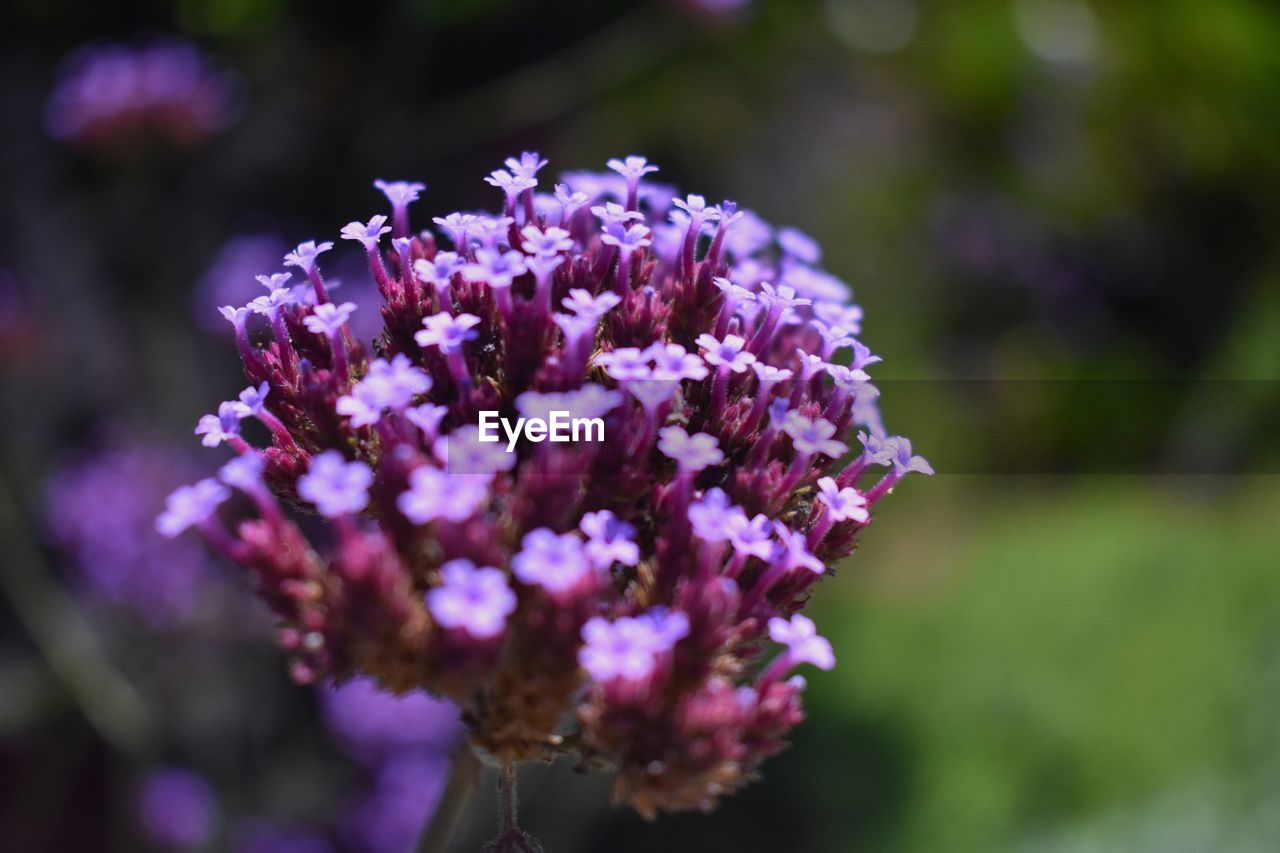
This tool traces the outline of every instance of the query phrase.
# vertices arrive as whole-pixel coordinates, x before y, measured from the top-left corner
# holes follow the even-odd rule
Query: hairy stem
[[[496,838],[483,848],[486,853],[544,853],[538,842],[519,828],[517,817],[517,789],[515,765],[510,762],[505,762],[499,772],[498,780],[499,808],[499,832]]]

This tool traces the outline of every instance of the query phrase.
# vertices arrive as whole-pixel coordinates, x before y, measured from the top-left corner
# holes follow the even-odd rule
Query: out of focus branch
[[[53,674],[74,698],[85,717],[114,748],[134,755],[144,751],[150,739],[150,726],[146,707],[141,697],[107,659],[95,635],[63,587],[55,579],[21,514],[21,510],[7,482],[0,476],[0,540],[3,544],[0,560],[0,587],[21,623],[38,647]]]
[[[544,60],[527,65],[507,75],[432,104],[430,123],[419,136],[436,154],[465,150],[486,139],[558,118],[578,106],[621,86],[683,51],[691,41],[692,26],[679,27],[671,16],[644,6],[563,51]],[[440,132],[441,125],[448,125],[449,132]]]

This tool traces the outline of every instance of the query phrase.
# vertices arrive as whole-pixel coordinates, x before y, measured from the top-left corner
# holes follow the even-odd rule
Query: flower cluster
[[[52,136],[81,144],[116,143],[144,136],[159,137],[177,143],[192,143],[227,126],[236,115],[236,89],[227,73],[215,67],[194,45],[173,41],[161,41],[138,47],[122,44],[94,45],[80,49],[65,60],[45,108],[46,124]]]
[[[260,276],[264,292],[246,306],[225,306],[250,387],[200,420],[196,430],[206,446],[228,445],[235,455],[218,476],[175,491],[157,524],[170,535],[195,526],[214,547],[251,570],[261,596],[275,613],[298,681],[368,676],[395,693],[421,688],[459,703],[472,743],[504,764],[570,751],[617,771],[616,793],[642,812],[708,807],[746,782],[802,717],[800,664],[831,668],[833,651],[800,610],[829,563],[849,555],[874,506],[909,472],[932,472],[906,439],[884,434],[867,369],[878,360],[859,340],[862,315],[840,282],[820,268],[821,249],[799,230],[772,228],[749,211],[645,182],[658,169],[639,156],[609,161],[609,173],[570,173],[548,193],[538,190],[542,158],[526,152],[486,178],[504,197],[498,214],[459,212],[433,219],[439,233],[410,229],[408,211],[422,184],[377,182],[392,210],[342,228],[341,239],[359,244],[382,299],[378,307],[333,299],[318,259],[334,242],[305,242],[284,258],[289,271]],[[493,409],[512,419],[554,409],[605,421],[603,442],[520,445],[515,451],[478,441],[478,412]],[[286,512],[285,505],[322,516],[333,541],[317,549]],[[368,348],[349,329],[355,312],[380,310],[383,332]],[[230,525],[220,507],[234,491],[256,510]],[[247,322],[264,317],[268,334],[251,335]],[[270,437],[264,448],[250,444],[250,431]]]

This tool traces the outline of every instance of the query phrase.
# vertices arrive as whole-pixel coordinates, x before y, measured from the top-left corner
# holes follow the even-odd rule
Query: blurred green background
[[[141,850],[127,789],[137,772],[183,730],[182,760],[197,764],[219,750],[218,727],[193,730],[174,708],[220,692],[245,694],[221,719],[256,720],[255,701],[272,690],[267,735],[237,742],[242,761],[214,761],[219,790],[253,813],[323,826],[328,790],[276,797],[262,780],[292,761],[310,778],[350,774],[318,744],[311,694],[287,686],[264,623],[239,656],[221,655],[152,691],[138,650],[163,642],[198,655],[208,636],[197,628],[151,634],[121,615],[84,615],[61,590],[73,573],[42,520],[49,471],[112,431],[183,442],[201,411],[239,387],[231,342],[196,330],[192,292],[236,236],[271,233],[286,247],[382,209],[372,178],[425,180],[416,219],[494,202],[480,177],[511,153],[536,148],[558,169],[600,168],[607,157],[641,152],[662,166],[661,178],[814,234],[867,313],[863,340],[885,360],[876,373],[888,428],[910,436],[940,474],[908,481],[884,504],[858,553],[818,592],[814,618],[834,643],[840,666],[810,678],[810,719],[760,782],[710,816],[686,815],[649,824],[608,808],[607,784],[559,767],[527,774],[525,822],[550,851],[935,851],[1234,853],[1280,850],[1280,429],[1280,9],[1250,0],[1105,3],[1082,0],[671,0],[645,3],[406,0],[361,6],[273,0],[123,1],[11,0],[0,15],[0,380],[3,384],[4,626],[0,635],[0,849]],[[80,44],[160,36],[189,38],[235,78],[238,112],[232,124],[192,145],[143,140],[107,149],[52,140],[41,117],[61,59]],[[120,735],[66,675],[107,662],[134,681],[160,736]],[[477,799],[459,851],[487,838],[489,803]],[[88,633],[60,651],[70,623]]]

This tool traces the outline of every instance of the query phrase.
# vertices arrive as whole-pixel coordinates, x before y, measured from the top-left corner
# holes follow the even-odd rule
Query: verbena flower
[[[46,126],[52,136],[88,146],[126,144],[143,137],[158,137],[177,144],[190,144],[226,127],[237,115],[236,89],[230,76],[211,62],[194,45],[172,40],[138,46],[122,44],[87,45],[65,59],[45,107]]]
[[[313,285],[313,297],[272,306],[279,323],[265,346],[252,344],[236,306],[226,308],[250,388],[228,413],[260,420],[271,443],[258,449],[249,440],[265,432],[216,413],[201,423],[204,439],[261,462],[224,473],[221,483],[251,497],[258,512],[225,528],[207,507],[222,495],[217,482],[175,495],[166,530],[194,524],[226,555],[247,567],[279,621],[297,680],[368,678],[394,693],[423,690],[459,703],[471,742],[504,764],[571,751],[617,771],[617,794],[644,812],[708,807],[747,782],[802,718],[803,679],[790,675],[801,663],[829,669],[835,655],[800,610],[829,564],[850,554],[875,505],[906,473],[932,471],[904,439],[884,435],[866,369],[877,360],[858,340],[862,316],[836,279],[818,268],[817,244],[797,231],[776,232],[751,212],[643,183],[654,168],[640,157],[611,161],[609,174],[573,173],[551,193],[539,191],[540,157],[527,153],[485,179],[502,192],[502,214],[453,213],[433,218],[450,250],[442,251],[435,234],[401,225],[421,185],[380,183],[398,225],[389,240],[383,214],[344,227],[342,236],[360,243],[382,305],[362,305],[357,314],[380,314],[385,327],[370,346],[350,331],[353,305],[333,302],[316,258],[322,244],[304,243],[286,258]],[[604,420],[603,441],[506,445],[480,441],[480,411],[496,411],[511,421],[561,410]],[[316,549],[276,502],[331,518],[331,547]]]

